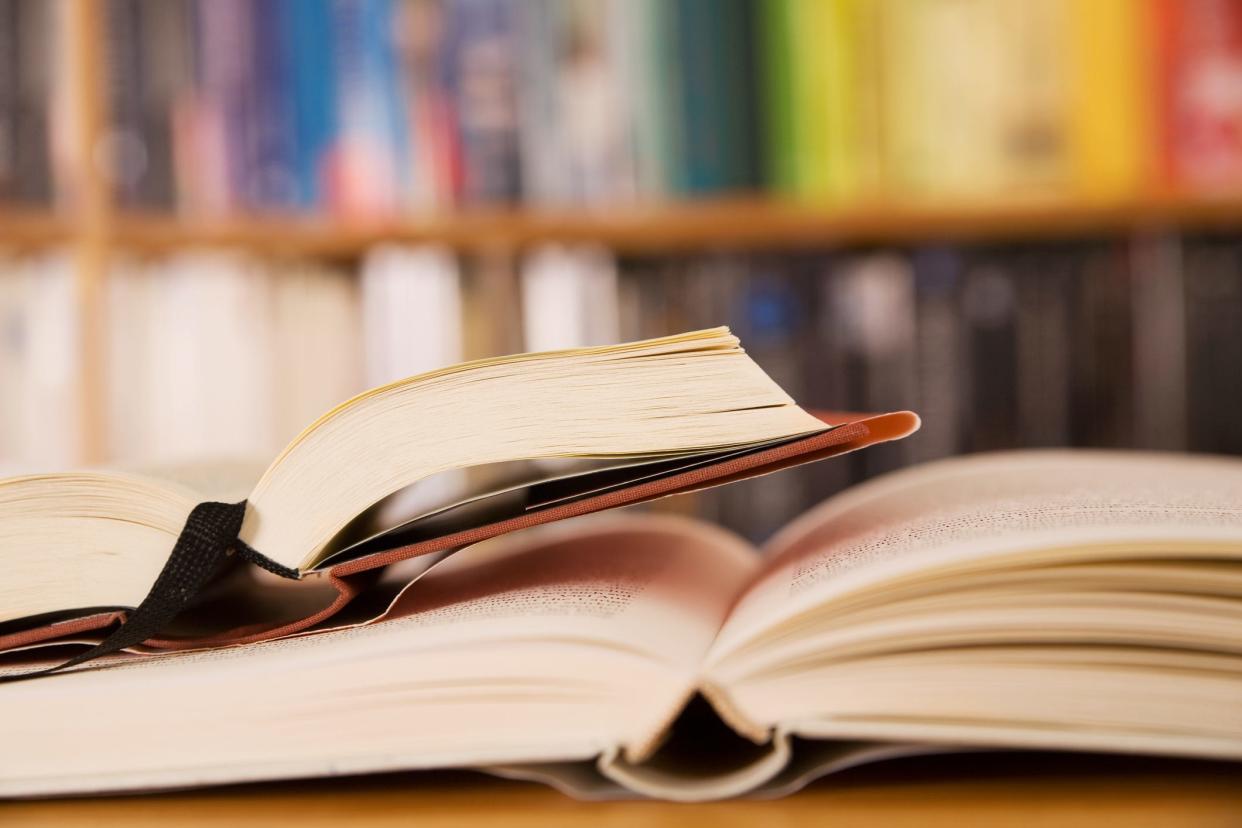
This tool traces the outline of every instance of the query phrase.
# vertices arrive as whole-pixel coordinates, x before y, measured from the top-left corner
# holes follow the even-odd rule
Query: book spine
[[[993,254],[980,257],[966,272],[962,296],[969,362],[972,419],[966,437],[967,448],[974,451],[988,451],[1012,446],[1017,443],[1018,425],[1018,401],[1016,317],[1017,285],[1011,262]]]
[[[617,300],[617,269],[612,257],[601,249],[589,246],[567,247],[560,245],[546,245],[531,252],[523,262],[521,272],[523,327],[526,350],[543,351],[609,343],[619,334],[620,321]]]
[[[794,161],[798,154],[796,125],[799,118],[798,102],[794,91],[797,87],[793,21],[795,0],[770,0],[760,5],[758,25],[761,39],[760,65],[763,72],[760,100],[763,106],[764,132],[763,164],[765,185],[780,193],[793,195],[797,192],[796,167]]]
[[[1067,190],[1071,181],[1072,161],[1070,150],[1070,91],[1068,87],[1068,62],[1065,57],[1065,33],[1070,27],[1069,4],[1056,2],[1030,3],[1025,0],[993,0],[996,10],[996,30],[1001,40],[994,46],[1000,77],[993,80],[997,87],[988,90],[990,104],[995,113],[995,149],[1000,177],[997,183],[1001,192],[1018,188],[1030,192],[1056,193]]]
[[[451,0],[446,25],[446,47],[443,54],[445,82],[453,101],[456,142],[460,149],[460,200],[467,204],[515,202],[522,193],[518,106],[514,76],[518,60],[516,7],[501,0]]]
[[[824,84],[818,104],[824,111],[822,129],[824,142],[819,154],[823,168],[818,177],[819,195],[838,201],[857,201],[874,195],[878,187],[880,132],[875,91],[878,84],[878,4],[864,0],[833,0],[820,6],[819,17],[825,45],[815,51],[823,67]]]
[[[750,5],[743,0],[725,0],[713,3],[702,0],[677,0],[675,10],[678,51],[683,66],[678,78],[681,102],[681,128],[685,142],[683,191],[691,195],[746,188],[754,184],[756,154],[753,103]]]
[[[300,0],[284,3],[285,15],[282,22],[287,26],[291,57],[293,128],[295,133],[293,173],[295,188],[294,204],[303,209],[322,208],[327,204],[326,179],[326,157],[336,129],[336,111],[330,6],[330,0]]]
[[[1186,291],[1183,241],[1175,237],[1158,234],[1134,239],[1129,244],[1128,260],[1132,275],[1132,306],[1134,338],[1134,407],[1136,444],[1152,448],[1175,450],[1185,449],[1187,439],[1187,390],[1188,372]]]
[[[26,380],[19,404],[21,444],[25,459],[46,469],[70,469],[80,456],[80,404],[76,379],[78,375],[79,334],[73,260],[68,253],[53,251],[26,258],[22,266],[23,294],[23,372]]]
[[[1236,95],[1214,93],[1221,79],[1242,73],[1242,6],[1217,0],[1158,0],[1160,71],[1163,167],[1167,186],[1211,192],[1226,190],[1242,182],[1242,100]]]
[[[1185,270],[1187,351],[1188,362],[1193,368],[1188,386],[1188,448],[1195,451],[1242,452],[1242,428],[1233,406],[1223,401],[1237,401],[1242,395],[1242,384],[1238,370],[1242,349],[1237,332],[1242,324],[1242,281],[1238,277],[1240,262],[1239,247],[1234,240],[1206,239],[1192,243],[1187,253]]]
[[[952,247],[927,247],[914,252],[912,259],[915,282],[916,328],[915,360],[918,380],[917,395],[911,403],[925,421],[918,438],[909,448],[916,462],[958,454],[962,448],[962,436],[967,378],[963,375],[966,358],[960,298],[965,264],[963,254]]]
[[[18,175],[16,145],[18,132],[19,81],[20,62],[17,42],[18,26],[19,0],[0,0],[0,199],[14,200],[18,191],[16,180]]]
[[[257,209],[283,211],[295,207],[298,201],[297,140],[292,35],[288,23],[292,16],[293,0],[269,0],[250,6],[250,27],[252,32],[250,64],[252,68],[247,106],[250,128],[246,136],[246,156],[243,164],[248,171],[246,201]]]
[[[337,211],[349,215],[373,216],[394,214],[409,186],[410,167],[405,114],[406,99],[401,90],[401,81],[396,72],[397,61],[392,36],[394,14],[391,2],[364,3],[359,0],[333,0],[331,8],[337,132],[328,162],[331,197]]]
[[[563,108],[571,101],[562,99],[570,81],[559,76],[564,64],[576,59],[570,23],[562,12],[567,7],[551,0],[535,0],[522,5],[518,18],[520,48],[518,93],[521,119],[520,142],[524,199],[532,204],[551,204],[570,200],[575,159],[570,156],[566,139]]]
[[[1075,346],[1074,415],[1072,438],[1075,444],[1105,447],[1123,447],[1133,445],[1133,404],[1134,394],[1130,276],[1124,249],[1111,244],[1092,243],[1083,247],[1076,281],[1079,285],[1074,326],[1078,341]]]
[[[835,116],[833,95],[840,92],[842,85],[839,77],[834,77],[834,63],[843,63],[848,59],[836,53],[837,48],[850,49],[836,27],[831,13],[835,1],[799,0],[793,10],[793,53],[796,64],[795,98],[797,128],[800,133],[795,146],[801,151],[795,158],[798,193],[809,199],[823,199],[832,193],[832,165],[840,160],[831,156],[840,151],[840,147],[833,146],[831,117]],[[821,47],[821,39],[827,42]]]
[[[1046,251],[1018,250],[1011,254],[1014,259],[1013,268],[1017,278],[1016,299],[1017,444],[1024,446],[1057,446],[1066,444],[1070,436],[1069,380],[1071,373],[1069,298],[1074,293],[1072,251],[1054,248]]]
[[[187,48],[184,40],[188,3],[183,0],[140,0],[138,11],[139,32],[141,37],[143,79],[139,126],[145,151],[145,168],[139,182],[137,198],[142,205],[159,210],[171,210],[176,204],[176,174],[174,168],[174,109],[176,101],[183,93],[189,79],[189,69],[183,50]]]
[[[660,71],[666,43],[662,31],[665,7],[661,0],[629,0],[618,7],[624,10],[619,27],[619,34],[623,42],[620,52],[625,62],[625,83],[629,90],[633,109],[632,135],[637,193],[644,199],[658,199],[666,196],[670,190],[668,147],[670,140],[670,109],[665,99],[671,85]]]
[[[1151,4],[1120,0],[1099,0],[1095,2],[1072,4],[1068,30],[1070,50],[1071,95],[1070,138],[1076,184],[1082,193],[1092,197],[1107,197],[1134,193],[1154,175],[1151,161],[1157,145],[1152,139],[1157,127],[1150,89],[1155,83],[1153,59],[1155,29]]]
[[[197,126],[202,130],[198,147],[202,163],[212,171],[200,177],[203,209],[213,213],[234,214],[244,207],[249,173],[246,167],[247,91],[250,80],[251,35],[247,5],[241,0],[199,0],[196,4],[196,25],[201,39],[196,84],[199,90]]]
[[[53,130],[51,106],[54,91],[52,81],[53,71],[52,58],[45,45],[53,41],[56,9],[52,4],[35,0],[22,0],[17,13],[18,95],[16,111],[16,137],[14,145],[16,172],[14,195],[17,200],[24,203],[46,205],[52,202],[54,194],[52,143]]]

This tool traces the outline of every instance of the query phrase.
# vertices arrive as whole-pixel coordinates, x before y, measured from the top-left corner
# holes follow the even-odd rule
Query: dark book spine
[[[1017,383],[1017,444],[1024,446],[1064,446],[1070,438],[1070,380],[1071,370],[1070,333],[1071,329],[1069,301],[1075,289],[1073,278],[1073,253],[1062,248],[1021,251],[1015,263],[1017,276],[1016,361]]]
[[[1129,259],[1132,270],[1135,394],[1133,403],[1134,411],[1135,444],[1139,447],[1176,450],[1186,448],[1187,368],[1186,289],[1184,281],[1182,241],[1175,236],[1161,234],[1136,238],[1129,244]]]
[[[297,156],[294,103],[292,36],[288,23],[292,18],[289,0],[266,0],[251,4],[250,13],[252,74],[247,104],[250,129],[246,135],[245,167],[249,171],[247,199],[252,205],[263,209],[288,210],[298,204]]]
[[[1093,243],[1084,245],[1078,280],[1080,286],[1074,328],[1078,333],[1074,356],[1072,441],[1077,445],[1103,447],[1127,447],[1133,445],[1133,408],[1134,392],[1132,350],[1132,321],[1129,270],[1124,247],[1115,244]]]
[[[119,203],[126,206],[144,206],[140,197],[142,176],[146,173],[147,150],[142,121],[142,91],[144,74],[142,60],[139,3],[135,0],[108,0],[107,10],[109,100],[111,116],[110,130],[113,153],[111,157],[113,194]]]
[[[522,194],[518,107],[516,85],[518,58],[516,7],[503,0],[453,0],[448,7],[445,48],[443,53],[445,85],[453,101],[455,129],[461,154],[460,199],[466,203],[506,203],[516,201]]]
[[[55,38],[53,4],[41,0],[22,0],[19,6],[17,24],[18,80],[18,95],[16,116],[15,165],[15,199],[24,203],[45,205],[51,203],[54,189],[51,156],[50,103],[54,95],[51,83],[52,53],[47,47]]]
[[[190,13],[188,0],[140,0],[138,8],[138,27],[142,52],[140,60],[142,76],[141,97],[138,125],[145,153],[145,165],[137,184],[136,200],[145,207],[171,211],[176,205],[176,172],[174,162],[174,112],[179,96],[184,94],[189,81],[187,18]]]
[[[1237,412],[1242,399],[1242,309],[1242,249],[1232,240],[1208,240],[1194,243],[1187,252],[1185,269],[1186,291],[1186,327],[1188,342],[1188,363],[1191,367],[1188,385],[1189,448],[1198,451],[1242,453],[1242,421]]]
[[[982,256],[967,269],[963,290],[963,316],[966,332],[972,414],[966,437],[966,445],[972,451],[983,451],[1008,448],[1017,443],[1017,397],[1016,284],[1011,262],[1002,254],[992,253]]]
[[[961,250],[949,247],[929,247],[916,250],[912,257],[915,275],[916,331],[914,358],[916,364],[917,386],[915,397],[903,404],[921,413],[923,425],[918,433],[910,438],[909,447],[914,460],[926,460],[953,455],[961,450],[965,379],[963,372],[965,358],[960,295],[964,262]]]
[[[681,66],[674,81],[680,85],[680,126],[684,144],[682,189],[692,195],[753,186],[757,161],[755,113],[752,98],[754,63],[752,7],[748,0],[677,0],[675,26]]]
[[[19,90],[19,57],[17,40],[19,21],[19,0],[0,0],[0,200],[7,201],[14,199],[17,194],[17,158],[16,147],[18,131]]]

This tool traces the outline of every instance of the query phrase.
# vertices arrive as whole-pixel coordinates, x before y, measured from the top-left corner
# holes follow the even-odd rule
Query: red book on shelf
[[[1242,183],[1242,3],[1226,0],[1156,0],[1157,83],[1160,120],[1160,164],[1167,187],[1211,192],[1235,188]]]

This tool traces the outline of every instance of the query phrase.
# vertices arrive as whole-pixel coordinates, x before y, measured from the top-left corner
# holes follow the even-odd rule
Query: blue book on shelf
[[[755,182],[755,119],[753,109],[752,50],[753,28],[749,0],[675,0],[675,22],[678,63],[672,82],[680,86],[682,155],[677,177],[682,190],[693,195],[750,187]]]
[[[517,113],[517,82],[519,42],[517,5],[503,0],[451,0],[445,25],[444,66],[443,78],[454,109],[456,138],[461,152],[461,199],[467,203],[503,203],[515,201],[522,193],[519,128]]]
[[[289,209],[298,205],[297,140],[293,86],[293,45],[287,19],[292,0],[270,0],[250,4],[252,40],[252,75],[248,102],[249,126],[246,137],[247,201],[255,207],[269,209]]]
[[[395,6],[390,0],[333,0],[331,7],[331,29],[336,91],[335,185],[345,211],[389,209],[409,191],[410,158],[408,125],[395,45]]]
[[[290,33],[292,64],[292,94],[294,114],[295,141],[296,200],[299,206],[306,209],[322,208],[327,204],[325,161],[336,131],[335,72],[333,57],[330,0],[283,0],[285,23]]]

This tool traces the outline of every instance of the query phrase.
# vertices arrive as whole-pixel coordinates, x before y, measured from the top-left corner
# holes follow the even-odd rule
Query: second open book
[[[539,527],[481,543],[432,567],[373,624],[277,641],[181,655],[115,656],[110,666],[0,687],[5,750],[0,753],[0,795],[45,795],[450,766],[546,780],[583,796],[635,792],[684,800],[790,790],[817,775],[858,762],[918,752],[1005,747],[1118,751],[1242,760],[1242,461],[1172,455],[1047,451],[944,461],[882,478],[839,495],[788,526],[760,555],[731,533],[688,519],[632,513]]]

